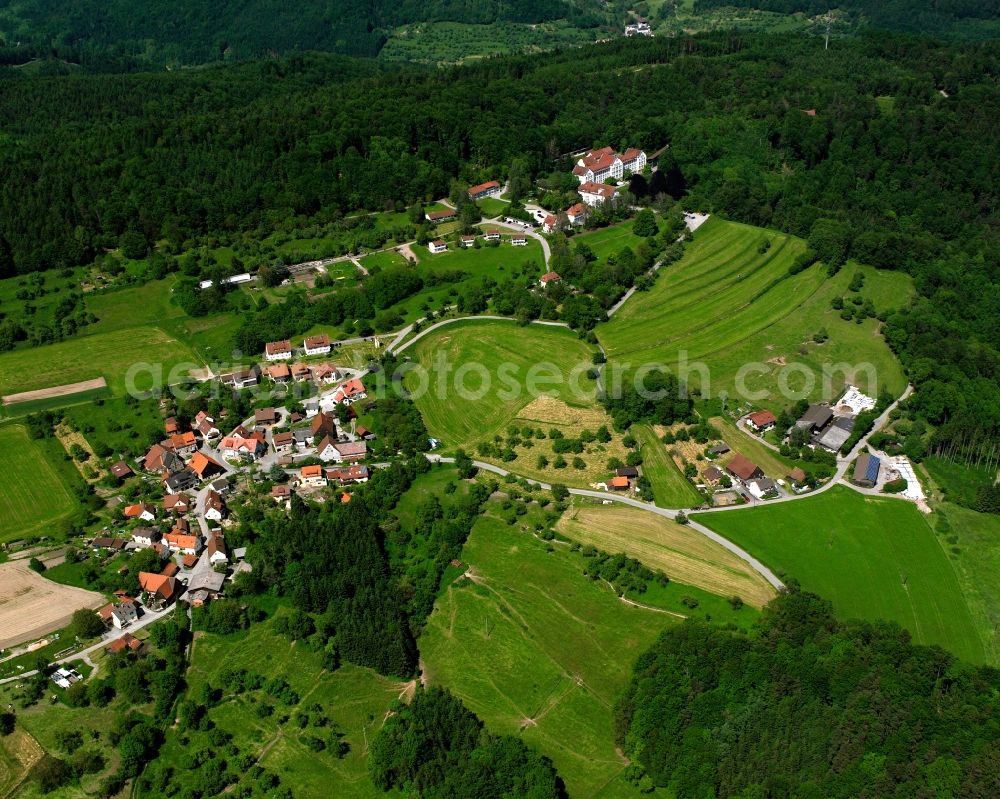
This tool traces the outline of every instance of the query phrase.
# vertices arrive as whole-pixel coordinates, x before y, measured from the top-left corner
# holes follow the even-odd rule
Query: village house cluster
[[[252,568],[243,548],[229,549],[225,533],[231,523],[227,498],[233,490],[246,490],[250,477],[242,473],[249,465],[272,475],[277,469],[286,476],[270,491],[274,500],[288,504],[294,490],[316,495],[317,490],[333,484],[342,487],[340,501],[349,499],[348,487],[368,481],[370,468],[363,463],[375,434],[358,423],[354,404],[367,399],[365,386],[355,371],[328,364],[289,364],[296,351],[286,340],[266,344],[264,355],[269,365],[262,370],[256,364],[233,371],[240,379],[222,377],[225,384],[237,388],[255,384],[265,377],[276,384],[293,380],[312,380],[321,393],[302,402],[302,410],[270,407],[255,408],[252,417],[227,426],[224,410],[218,419],[203,408],[185,425],[173,416],[164,420],[164,437],[133,463],[120,459],[111,470],[120,482],[141,474],[147,482],[156,479],[163,487],[163,501],[140,500],[121,508],[125,526],[119,533],[95,536],[88,544],[92,551],[112,557],[123,551],[155,550],[163,568],[137,574],[140,591],[134,598],[121,593],[96,612],[109,631],[126,631],[147,613],[159,613],[181,598],[196,607],[223,595],[227,581]],[[313,357],[331,352],[330,338],[321,334],[304,339],[302,352]],[[133,636],[115,636],[109,647],[119,651],[142,646]],[[333,410],[340,405],[346,424],[340,424]]]

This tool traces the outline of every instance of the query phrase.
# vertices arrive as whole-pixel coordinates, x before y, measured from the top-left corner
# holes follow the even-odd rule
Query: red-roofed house
[[[645,168],[647,161],[646,155],[643,151],[636,148],[628,148],[620,157],[623,167],[624,173],[639,173]]]
[[[447,251],[447,245],[445,241],[441,240],[436,240],[429,243],[428,248],[431,254],[439,254]]]
[[[328,335],[324,334],[320,334],[304,338],[304,349],[307,356],[326,354],[331,351],[331,343]]]
[[[727,471],[734,477],[745,483],[755,479],[759,479],[765,477],[762,469],[741,454],[737,453],[726,467]]]
[[[282,361],[271,365],[265,368],[264,372],[272,382],[283,384],[290,382],[291,378],[291,371],[288,365]]]
[[[286,340],[271,342],[266,343],[265,348],[265,358],[269,361],[284,360],[288,360],[292,358],[292,347],[290,341]]]
[[[124,515],[126,519],[142,519],[150,522],[156,518],[156,514],[155,507],[145,502],[140,502],[135,504],[127,506],[124,510]]]
[[[182,533],[174,530],[163,536],[163,542],[169,547],[172,552],[179,552],[182,554],[197,554],[201,548],[201,536],[187,533]]]
[[[190,510],[191,502],[189,495],[182,492],[165,496],[164,501],[164,510],[170,513],[182,514],[186,513]]]
[[[433,223],[441,222],[457,218],[457,211],[453,209],[445,209],[437,211],[427,212],[425,216],[427,220]]]
[[[560,282],[562,277],[558,273],[550,271],[542,276],[539,281],[542,288],[546,288],[549,283]]]
[[[343,483],[364,483],[368,481],[369,477],[369,470],[367,466],[363,465],[353,465],[346,468],[326,469],[325,474],[327,481],[331,480]]]
[[[215,419],[202,410],[198,412],[195,418],[195,428],[204,440],[210,440],[216,438],[220,435],[220,430],[215,425]]]
[[[323,467],[319,465],[314,465],[310,466],[303,466],[300,470],[300,481],[302,485],[313,487],[319,487],[324,486],[328,483],[324,473]]]
[[[337,367],[328,363],[322,363],[312,367],[312,377],[315,383],[332,383],[341,378],[341,373]]]
[[[134,652],[139,650],[143,645],[142,641],[137,638],[130,633],[125,633],[124,635],[114,640],[106,647],[106,651],[110,654],[118,654],[124,651],[129,651]]]
[[[754,430],[760,432],[764,432],[775,427],[777,420],[774,414],[766,410],[750,413],[747,419],[747,425]]]
[[[501,238],[501,234],[499,230],[495,229],[490,229],[485,232],[484,237],[483,237],[485,241],[490,242],[495,241],[499,242]]]
[[[185,457],[191,455],[197,447],[197,441],[194,432],[189,430],[183,433],[176,433],[170,436],[169,441],[171,449],[177,454]]]
[[[521,233],[514,233],[511,237],[511,246],[527,246],[527,238],[525,234]]]
[[[492,196],[500,195],[502,187],[496,180],[483,183],[469,188],[467,193],[470,199],[476,200]]]
[[[577,226],[585,224],[588,216],[587,205],[581,202],[573,205],[566,211],[567,218],[570,224]]]
[[[356,378],[345,383],[337,389],[333,396],[333,400],[336,404],[342,402],[346,404],[350,404],[359,400],[368,397],[362,381]]]
[[[194,455],[188,466],[197,476],[200,480],[204,480],[216,474],[225,474],[226,468],[217,461],[198,451]]]
[[[170,576],[148,572],[139,572],[138,578],[141,590],[147,595],[146,603],[153,610],[161,609],[172,602],[176,597],[176,579]]]
[[[586,182],[579,187],[578,192],[584,203],[590,206],[598,206],[609,200],[614,199],[617,195],[617,187],[609,185],[592,182]]]
[[[123,459],[111,466],[111,471],[114,477],[119,480],[123,480],[134,475],[133,471]]]
[[[460,237],[463,247],[467,248],[471,248],[475,246],[476,238],[474,235],[464,235]]]

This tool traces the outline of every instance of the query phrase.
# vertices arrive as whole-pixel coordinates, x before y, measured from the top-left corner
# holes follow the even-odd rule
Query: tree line
[[[999,789],[1000,737],[996,728],[998,677],[996,669],[968,667],[940,648],[913,645],[908,634],[892,623],[838,622],[828,602],[792,587],[766,607],[758,624],[749,634],[693,622],[667,628],[655,645],[636,662],[631,683],[617,705],[615,723],[618,742],[633,761],[630,777],[645,788],[663,787],[679,799],[709,795],[733,797],[792,796],[805,797],[994,796]]]

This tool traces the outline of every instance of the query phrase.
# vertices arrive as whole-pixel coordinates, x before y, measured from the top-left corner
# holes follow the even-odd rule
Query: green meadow
[[[593,403],[593,384],[584,376],[578,381],[589,395],[581,398],[569,387],[570,373],[576,366],[584,370],[591,362],[591,349],[566,328],[534,324],[523,327],[512,321],[474,320],[447,325],[423,338],[405,353],[426,372],[428,389],[421,391],[419,375],[413,371],[406,377],[406,386],[415,393],[414,399],[423,416],[429,432],[449,448],[473,445],[504,429],[540,393],[550,393],[570,405],[590,407]],[[528,379],[534,373],[539,377],[535,393],[529,391]],[[542,361],[551,367],[543,371],[532,369]],[[456,388],[460,383],[469,394],[461,398]],[[502,364],[505,370],[503,374],[498,371]]]
[[[844,321],[830,305],[835,297],[853,297],[847,286],[858,269],[867,277],[859,296],[871,300],[879,313],[907,304],[914,291],[910,279],[901,273],[880,271],[850,263],[831,279],[821,263],[791,277],[787,269],[806,246],[802,240],[781,233],[713,218],[699,228],[681,261],[665,268],[650,291],[636,294],[609,322],[598,326],[597,333],[611,360],[636,365],[654,361],[676,370],[683,361],[694,366],[681,374],[706,395],[748,396],[759,404],[776,410],[789,402],[785,394],[830,399],[849,381],[872,393],[884,386],[898,396],[907,384],[901,367],[878,332],[878,320]],[[825,331],[827,338],[822,344],[813,339]]]
[[[227,691],[219,704],[208,710],[214,724],[231,735],[240,752],[250,752],[259,764],[275,774],[299,796],[323,796],[336,786],[336,796],[348,799],[380,796],[367,775],[367,744],[380,728],[392,701],[399,697],[407,685],[382,677],[372,671],[345,664],[332,673],[322,668],[320,655],[301,643],[293,643],[273,631],[273,621],[253,625],[249,630],[225,636],[199,633],[194,645],[187,679],[190,695],[197,697],[206,681],[216,688],[226,689],[219,675],[225,668],[243,668],[266,677],[285,679],[299,696],[299,703],[290,707],[258,690],[235,696]],[[189,752],[210,745],[208,732],[186,730],[169,735],[159,754],[166,764],[175,766],[174,780],[184,787],[186,775],[183,765]],[[329,749],[315,752],[307,746],[307,737],[327,738],[332,733],[341,733],[351,749],[341,759]],[[309,714],[310,724],[300,728],[295,721],[299,715]],[[273,714],[263,715],[258,709],[264,703],[275,707]],[[321,728],[311,722],[321,715],[328,720]],[[308,709],[318,703],[323,710],[318,715]]]
[[[927,519],[910,501],[866,496],[840,485],[820,495],[792,502],[735,511],[699,514],[692,517],[740,545],[783,576],[798,579],[803,588],[829,599],[839,617],[871,620],[888,619],[909,630],[915,642],[941,645],[969,662],[982,663],[989,659],[982,638],[953,567]]]
[[[953,564],[977,628],[984,643],[988,662],[994,665],[1000,664],[1000,515],[979,513],[947,503],[937,506],[933,525],[939,540]]]
[[[620,776],[627,763],[614,747],[611,709],[630,676],[632,662],[649,646],[665,625],[677,622],[670,615],[621,603],[607,587],[582,575],[582,557],[560,545],[554,549],[528,532],[525,522],[513,527],[489,515],[477,521],[461,555],[474,576],[459,579],[442,592],[419,642],[429,683],[444,686],[461,698],[493,731],[521,735],[527,743],[552,759],[572,797],[637,797],[641,794]]]
[[[659,506],[666,508],[684,508],[700,503],[703,498],[680,471],[670,455],[667,447],[659,439],[650,425],[635,425],[631,431],[639,443],[642,459],[642,473],[651,481],[655,503]]]
[[[65,453],[58,441],[51,439],[37,441],[30,439],[23,425],[7,423],[0,426],[0,451],[5,453],[5,468],[0,471],[0,495],[4,509],[0,515],[0,544],[28,535],[52,534],[54,525],[71,514],[77,507],[77,502],[70,490],[69,484],[62,467],[74,468],[63,462]]]
[[[139,391],[149,390],[157,382],[155,375],[161,375],[165,381],[173,372],[179,379],[192,366],[199,366],[202,362],[185,344],[156,327],[138,327],[108,333],[78,337],[39,348],[19,349],[0,355],[0,395],[40,389],[104,377],[113,393],[122,395],[130,385]],[[139,365],[135,372],[130,380],[128,372]]]

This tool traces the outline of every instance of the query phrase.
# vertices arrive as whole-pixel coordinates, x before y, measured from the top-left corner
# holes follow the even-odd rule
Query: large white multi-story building
[[[581,184],[588,183],[601,183],[610,178],[620,180],[628,173],[641,172],[645,167],[647,159],[644,152],[635,148],[630,148],[622,154],[618,154],[610,147],[605,147],[600,149],[589,151],[579,158],[573,172]]]

